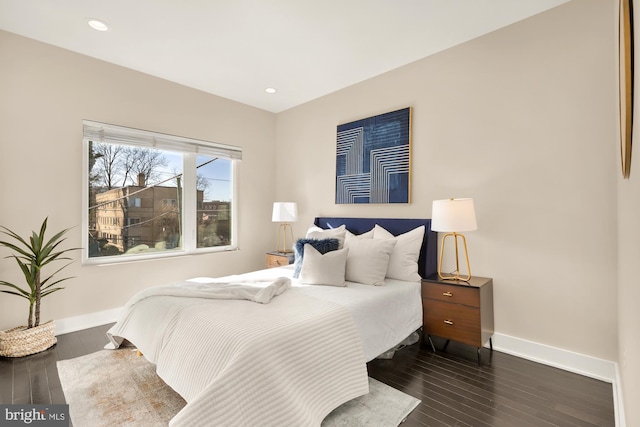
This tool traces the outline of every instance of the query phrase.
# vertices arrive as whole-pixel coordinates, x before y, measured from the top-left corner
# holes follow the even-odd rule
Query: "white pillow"
[[[299,283],[319,285],[342,286],[346,286],[345,279],[346,263],[349,250],[346,248],[328,252],[324,254],[321,253],[310,244],[304,244],[304,256],[299,277]]]
[[[346,235],[347,235],[353,238],[362,239],[372,239],[374,235],[374,230],[372,227],[372,229],[366,232],[357,235],[353,233],[348,230],[346,230]]]
[[[306,238],[310,238],[320,240],[332,238],[338,239],[339,243],[339,249],[343,249],[345,240],[346,228],[344,224],[336,228],[326,229],[326,230],[316,226],[309,228],[306,234]]]
[[[395,239],[396,244],[391,253],[386,274],[386,277],[406,281],[418,281],[422,279],[418,273],[418,260],[424,236],[425,230],[425,226],[420,226],[408,232],[394,237],[392,234],[382,227],[376,224],[374,228],[374,239]]]
[[[349,251],[347,259],[346,272],[346,280],[375,286],[384,285],[384,280],[386,273],[390,255],[396,243],[396,239],[371,239],[351,237],[346,235],[345,246]]]

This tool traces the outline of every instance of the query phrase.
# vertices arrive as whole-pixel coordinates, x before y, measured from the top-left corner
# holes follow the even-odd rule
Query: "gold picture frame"
[[[620,115],[620,139],[621,165],[623,178],[628,179],[630,175],[633,120],[634,66],[634,60],[633,51],[634,47],[633,14],[633,0],[620,0],[619,5],[619,89]]]

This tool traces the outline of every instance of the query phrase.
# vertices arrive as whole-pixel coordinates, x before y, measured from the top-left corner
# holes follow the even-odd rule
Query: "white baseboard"
[[[103,325],[115,322],[122,310],[122,307],[73,317],[61,319],[55,321],[56,335],[59,335]]]
[[[618,366],[616,362],[605,360],[559,348],[497,333],[493,335],[493,346],[495,350],[536,362],[600,380],[607,382],[612,384],[616,427],[626,427]]]
[[[616,379],[616,363],[611,361],[601,359],[559,348],[511,336],[497,333],[493,335],[493,346],[496,350],[526,359],[604,381],[610,383],[614,383]]]
[[[622,396],[622,392],[620,374],[619,367],[617,363],[615,369],[616,377],[615,381],[613,385],[613,397],[614,401],[615,417],[616,427],[626,427],[626,421],[624,409],[624,405]]]

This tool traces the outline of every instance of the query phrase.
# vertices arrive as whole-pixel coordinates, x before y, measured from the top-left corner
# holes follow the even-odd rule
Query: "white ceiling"
[[[41,41],[273,112],[282,111],[446,49],[564,3],[569,0],[328,0],[312,2],[305,0],[0,0],[0,29]],[[109,24],[109,32],[97,32],[87,25],[87,18],[97,18]],[[264,93],[266,87],[278,88],[276,94]]]

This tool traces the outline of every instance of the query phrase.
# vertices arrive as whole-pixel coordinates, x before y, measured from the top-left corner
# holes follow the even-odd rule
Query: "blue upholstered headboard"
[[[401,219],[379,218],[346,218],[324,217],[317,217],[314,221],[315,225],[324,229],[335,228],[344,224],[348,230],[355,234],[360,234],[369,231],[377,224],[385,229],[394,235],[402,234],[422,225],[425,225],[425,233],[418,263],[418,271],[420,276],[424,278],[437,272],[437,233],[431,230],[431,219]]]

